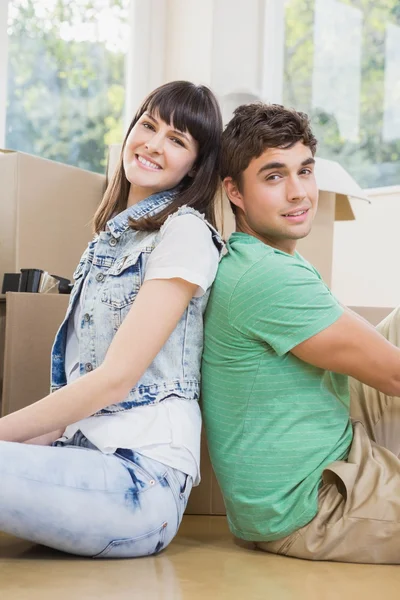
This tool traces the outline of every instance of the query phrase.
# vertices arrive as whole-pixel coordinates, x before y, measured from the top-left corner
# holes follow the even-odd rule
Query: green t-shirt
[[[205,321],[205,341],[202,371],[202,405],[211,458],[224,496],[231,531],[240,538],[255,541],[279,539],[308,523],[317,513],[318,492],[324,467],[333,461],[346,458],[352,441],[352,428],[349,416],[349,390],[347,377],[314,367],[296,358],[289,350],[333,324],[344,311],[314,268],[297,253],[293,256],[277,250],[246,234],[234,233],[228,242],[228,254],[222,259],[209,301]]]

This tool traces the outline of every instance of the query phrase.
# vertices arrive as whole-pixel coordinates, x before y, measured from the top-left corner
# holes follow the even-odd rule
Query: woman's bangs
[[[188,93],[188,90],[180,90],[180,93],[172,92],[166,95],[165,91],[154,95],[150,100],[146,109],[151,114],[158,114],[161,119],[169,125],[182,132],[188,132],[198,143],[202,144],[204,140],[211,134],[207,129],[207,125],[209,121],[206,117],[205,110],[199,110],[199,99],[194,97],[193,93]]]

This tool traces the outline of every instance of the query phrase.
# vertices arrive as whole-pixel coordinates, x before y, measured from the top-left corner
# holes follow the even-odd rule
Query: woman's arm
[[[59,430],[64,430],[66,426],[94,414],[99,410],[111,404],[121,402],[138,381],[171,335],[194,294],[198,286],[181,279],[156,279],[144,282],[129,312],[112,341],[103,364],[93,371],[37,402],[0,419],[0,440],[23,442]]]
[[[53,442],[62,436],[64,429],[60,429],[31,439],[26,440],[24,443],[34,445],[50,446]]]

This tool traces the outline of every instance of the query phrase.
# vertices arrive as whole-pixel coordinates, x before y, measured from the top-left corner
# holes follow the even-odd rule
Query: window
[[[6,147],[15,149],[91,170],[105,173],[107,145],[121,140],[122,135],[125,88],[125,58],[128,48],[128,0],[14,0],[9,3],[8,20],[9,47],[7,112],[6,117]]]
[[[396,185],[400,184],[400,2],[396,0],[291,0],[285,0],[285,43],[283,103],[309,113],[319,142],[319,156],[339,161],[363,187],[374,187]]]

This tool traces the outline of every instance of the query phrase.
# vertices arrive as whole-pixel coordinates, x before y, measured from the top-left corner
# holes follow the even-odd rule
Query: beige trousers
[[[256,543],[256,547],[269,552],[305,559],[365,563],[400,564],[400,398],[387,396],[354,379],[350,379],[351,415],[353,421],[354,437],[347,461],[338,461],[328,465],[323,474],[323,484],[320,489],[318,514],[310,523],[286,537],[277,541]],[[389,315],[377,328],[391,343],[400,347],[400,307]]]

